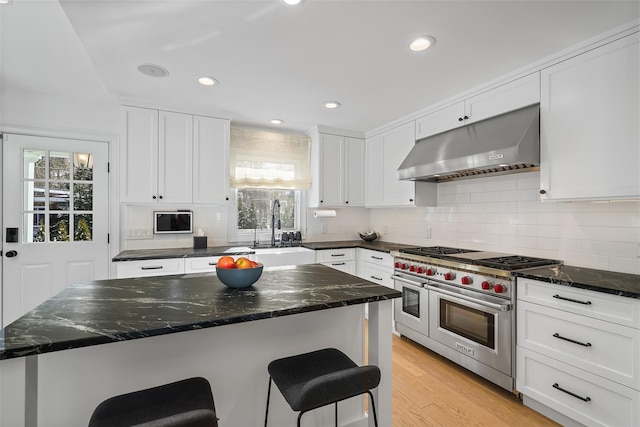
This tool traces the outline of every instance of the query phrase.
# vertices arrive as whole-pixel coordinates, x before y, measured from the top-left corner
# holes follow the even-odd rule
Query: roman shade
[[[306,136],[281,133],[249,128],[231,127],[230,168],[230,185],[234,188],[259,188],[309,190],[310,186],[310,174],[309,170],[310,154],[310,138]]]

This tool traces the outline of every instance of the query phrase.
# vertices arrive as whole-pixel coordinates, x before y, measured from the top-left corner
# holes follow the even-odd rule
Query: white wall
[[[381,240],[426,246],[439,245],[501,252],[558,259],[569,265],[636,274],[640,274],[640,201],[580,202],[542,202],[538,200],[539,172],[528,172],[519,174],[461,180],[438,184],[438,208],[371,209],[371,227],[379,232],[386,230]],[[427,238],[430,229],[431,238]]]

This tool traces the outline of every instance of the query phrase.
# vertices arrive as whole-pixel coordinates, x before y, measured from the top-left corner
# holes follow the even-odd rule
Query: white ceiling
[[[294,8],[275,0],[253,1],[210,1],[54,0],[14,0],[12,5],[2,5],[2,88],[90,98],[105,97],[166,106],[187,111],[211,111],[245,123],[269,127],[270,118],[284,119],[283,129],[307,131],[316,124],[364,133],[562,50],[639,17],[639,1],[349,1],[307,0]],[[412,37],[424,34],[433,35],[438,41],[431,51],[411,53],[406,46]],[[169,70],[169,77],[157,78],[142,75],[135,67],[144,63],[157,64]],[[202,75],[214,76],[220,84],[206,88],[195,81]],[[322,104],[330,100],[342,102],[342,108],[327,111]]]

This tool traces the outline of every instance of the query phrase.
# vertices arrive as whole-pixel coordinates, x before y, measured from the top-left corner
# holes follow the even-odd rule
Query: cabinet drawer
[[[335,261],[333,262],[322,263],[325,265],[340,271],[350,274],[355,275],[356,271],[356,266],[355,261]]]
[[[184,274],[184,258],[172,258],[170,259],[144,260],[138,261],[128,261],[118,262],[116,267],[117,273],[117,278],[145,277],[178,274]]]
[[[326,263],[336,261],[355,261],[355,248],[346,248],[342,249],[334,249],[320,250],[316,251],[316,261],[320,263]]]
[[[216,256],[212,257],[201,257],[185,258],[185,273],[196,273],[215,272],[217,263],[221,256]]]
[[[519,301],[517,307],[517,333],[518,345],[541,353],[621,384],[640,390],[640,330],[537,305],[524,301]]]
[[[640,328],[640,299],[628,298],[592,291],[523,278],[517,278],[517,285],[518,300],[527,301],[558,309],[636,328]]]
[[[535,400],[577,421],[590,426],[640,426],[640,393],[629,388],[605,379],[524,348],[517,347],[517,387],[518,391]]]
[[[357,254],[359,262],[360,261],[368,263],[376,264],[380,266],[389,268],[393,268],[393,258],[390,254],[383,252],[373,250],[365,249],[359,249]]]
[[[359,277],[381,285],[394,289],[394,283],[390,276],[393,274],[393,269],[381,267],[379,266],[370,264],[365,262],[361,264],[362,268],[362,272],[359,275]]]

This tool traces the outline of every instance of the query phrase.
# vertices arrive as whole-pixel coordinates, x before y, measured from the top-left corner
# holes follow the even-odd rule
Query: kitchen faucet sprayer
[[[276,207],[277,209],[277,214],[278,218],[277,223],[277,229],[281,229],[280,206],[280,201],[277,199],[275,199],[272,206],[271,229],[272,233],[271,238],[271,244],[272,248],[276,244],[275,233],[276,224],[275,220],[276,212]]]

